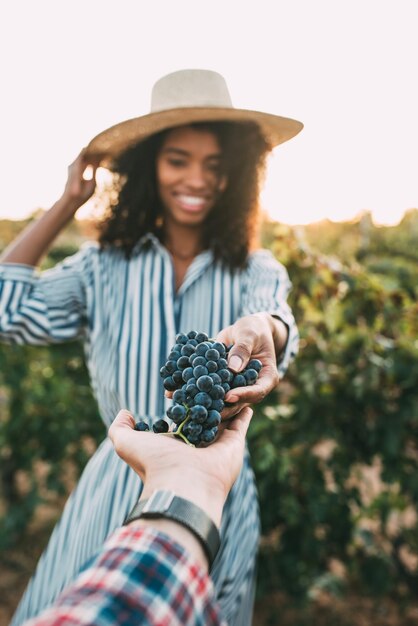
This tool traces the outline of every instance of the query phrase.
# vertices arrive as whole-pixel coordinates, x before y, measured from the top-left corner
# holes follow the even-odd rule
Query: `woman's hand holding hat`
[[[33,266],[38,264],[56,237],[73,217],[77,210],[93,195],[96,185],[95,174],[100,162],[100,157],[87,157],[86,150],[83,150],[69,167],[67,182],[63,194],[55,204],[37,220],[29,225],[3,252],[0,259],[1,263],[15,263]]]
[[[68,168],[68,176],[65,188],[61,198],[63,205],[68,206],[69,210],[74,214],[80,206],[82,206],[94,193],[96,186],[95,174],[100,162],[100,158],[88,157],[84,148]]]

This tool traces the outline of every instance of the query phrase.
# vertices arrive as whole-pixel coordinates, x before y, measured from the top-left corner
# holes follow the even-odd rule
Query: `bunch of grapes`
[[[261,362],[256,359],[250,361],[244,371],[235,374],[227,367],[227,357],[229,349],[222,343],[210,340],[205,333],[191,331],[187,334],[179,333],[176,337],[176,342],[169,354],[167,361],[160,371],[165,389],[173,393],[173,404],[167,411],[167,415],[175,425],[173,434],[194,445],[213,442],[217,434],[221,418],[220,414],[225,405],[224,397],[230,389],[255,384],[262,366]],[[160,420],[153,425],[154,432],[168,432],[168,423],[164,420]]]

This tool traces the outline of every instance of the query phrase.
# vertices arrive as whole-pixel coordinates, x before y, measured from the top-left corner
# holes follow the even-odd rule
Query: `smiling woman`
[[[122,247],[129,257],[137,241],[150,231],[175,254],[192,256],[210,247],[215,256],[232,267],[242,267],[253,243],[257,225],[259,187],[269,146],[255,123],[199,122],[158,133],[129,149],[113,162],[111,168],[115,175],[115,184],[109,194],[107,214],[101,225],[100,242],[102,246],[109,245]]]
[[[298,332],[286,299],[290,284],[286,270],[269,252],[255,249],[259,186],[268,150],[299,132],[301,123],[277,116],[232,108],[224,79],[216,73],[202,70],[185,70],[160,79],[153,91],[153,113],[122,123],[98,135],[71,165],[64,193],[55,205],[3,254],[0,270],[0,335],[10,341],[34,343],[53,343],[79,338],[84,341],[87,363],[103,421],[109,425],[121,407],[128,408],[135,418],[153,424],[165,414],[168,404],[158,373],[178,332],[196,329],[231,346],[227,362],[236,373],[244,369],[251,358],[259,359],[264,367],[255,385],[230,390],[225,399],[232,404],[221,413],[224,420],[236,415],[245,405],[261,401],[277,384],[297,348]],[[14,617],[15,626],[50,604],[99,548],[110,533],[121,524],[143,488],[137,476],[117,457],[106,439],[88,464]],[[252,469],[247,458],[226,504],[221,527],[222,542],[212,573],[223,615],[230,626],[246,626],[251,624],[259,527],[258,508]],[[113,171],[113,187],[109,190],[107,211],[100,227],[99,242],[87,246],[51,270],[39,275],[33,268],[66,223],[94,192],[96,168],[102,163]],[[86,181],[82,175],[90,164],[94,176]]]

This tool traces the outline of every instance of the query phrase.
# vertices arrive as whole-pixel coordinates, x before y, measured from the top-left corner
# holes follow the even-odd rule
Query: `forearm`
[[[275,349],[277,359],[282,353],[286,345],[288,338],[288,328],[286,324],[280,319],[274,316],[269,313],[265,312],[266,313],[258,313],[254,315],[260,316],[267,321],[271,331]]]
[[[219,529],[221,521],[222,511],[227,495],[223,489],[212,480],[208,483],[205,476],[200,476],[195,472],[183,481],[174,478],[175,473],[173,470],[173,478],[169,475],[151,477],[147,479],[140,500],[148,499],[154,491],[161,489],[172,491],[175,495],[190,501],[204,511]],[[208,566],[207,558],[201,544],[192,532],[183,526],[173,521],[165,519],[146,520],[141,519],[131,523],[154,528],[165,533],[178,543],[197,560],[207,572]]]
[[[205,572],[208,572],[208,561],[201,544],[197,539],[194,534],[185,527],[174,521],[160,518],[162,519],[141,519],[131,522],[130,526],[134,529],[149,528],[164,533],[181,546],[190,556],[196,560]]]
[[[276,356],[279,357],[282,353],[285,347],[288,340],[288,334],[289,336],[288,328],[282,320],[277,318],[270,315],[270,322],[272,325],[273,339],[275,346]]]
[[[62,198],[55,203],[51,209],[47,212],[38,220],[26,228],[17,239],[12,242],[5,250],[0,257],[0,263],[15,263],[36,266],[47,251],[54,240],[71,219],[76,211],[76,206]]]

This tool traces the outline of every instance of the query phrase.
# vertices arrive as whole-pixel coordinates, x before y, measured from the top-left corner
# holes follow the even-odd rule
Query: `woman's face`
[[[192,226],[201,224],[213,207],[217,199],[226,186],[226,179],[220,172],[221,150],[216,136],[208,130],[197,130],[191,127],[178,127],[167,134],[157,157],[156,168],[158,191],[166,216],[179,224]]]

